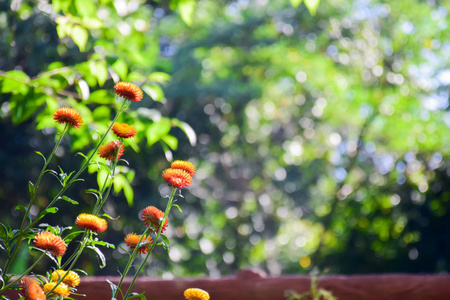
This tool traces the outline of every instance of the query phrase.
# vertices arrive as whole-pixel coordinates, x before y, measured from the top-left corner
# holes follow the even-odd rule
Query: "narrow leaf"
[[[79,203],[77,201],[73,200],[70,198],[66,196],[62,196],[61,199],[75,205],[78,205]]]
[[[95,246],[90,245],[86,247],[89,248],[95,251],[96,252],[98,257],[100,261],[99,267],[102,269],[106,266],[106,259],[104,255],[101,251],[100,249]]]

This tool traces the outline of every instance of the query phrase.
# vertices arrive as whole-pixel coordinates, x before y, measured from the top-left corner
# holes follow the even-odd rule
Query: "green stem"
[[[79,257],[83,251],[83,250],[86,246],[89,240],[90,231],[88,228],[83,236],[83,240],[80,247],[79,246],[79,250],[75,252],[77,254],[76,255],[72,262],[70,266],[67,270],[63,270],[66,272],[63,276],[59,278],[55,285],[50,291],[46,293],[47,298],[53,290],[61,283],[73,268]],[[70,260],[70,259],[64,264],[65,266]],[[64,269],[64,266],[61,268]]]
[[[34,193],[31,198],[29,204],[27,208],[24,216],[22,220],[18,235],[17,243],[14,249],[12,255],[8,259],[3,274],[7,274],[8,271],[18,252],[21,243],[23,239],[23,235],[27,218],[34,203],[36,195],[36,192],[39,186],[43,176],[47,167],[54,155],[62,140],[68,129],[69,124],[66,124],[60,136],[51,153],[47,159],[46,159],[39,176],[35,186],[34,187]],[[27,229],[30,227],[26,228]]]
[[[19,281],[26,275],[41,261],[44,256],[46,252],[43,252],[41,256],[37,259],[31,267],[30,267],[23,273],[17,278],[13,281],[4,286],[2,290],[6,290],[9,287],[15,283]]]
[[[132,280],[123,298],[125,300],[126,300],[128,295],[129,295],[138,275],[139,275],[153,250],[157,243],[161,234],[161,232],[164,226],[163,225],[169,213],[172,206],[175,193],[177,189],[173,188],[172,192],[169,199],[168,203],[166,207],[163,219],[160,222],[160,224],[158,232],[145,258],[142,263],[141,263]]]
[[[108,186],[107,190],[105,195],[102,194],[105,192],[106,185],[110,175],[108,173],[108,175],[103,186],[101,192],[100,190],[100,195],[99,200],[94,207],[93,214],[96,215],[98,214],[106,201],[112,188],[115,175],[115,171],[118,163],[120,148],[122,145],[122,140],[121,140],[118,151],[117,152],[116,157],[110,166],[111,182]]]
[[[90,156],[83,165],[80,169],[68,182],[53,199],[50,203],[45,209],[46,210],[53,206],[54,204],[69,187],[88,166],[93,158],[97,152],[98,149],[102,144],[107,135],[116,121],[120,115],[125,109],[126,100],[125,99],[121,107],[112,122],[108,129],[102,137],[101,139]],[[39,220],[35,220],[30,226],[31,227],[35,225]]]

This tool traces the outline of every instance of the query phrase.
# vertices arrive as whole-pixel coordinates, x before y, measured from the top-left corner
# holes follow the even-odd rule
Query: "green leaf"
[[[189,141],[192,146],[195,146],[197,141],[197,137],[195,132],[192,127],[188,124],[177,119],[172,119],[172,123],[176,126],[180,128],[186,135],[188,137]]]
[[[72,0],[53,0],[52,3],[53,8],[54,12],[59,13],[57,12],[62,11],[66,14],[69,9],[70,5],[72,4]]]
[[[96,9],[94,2],[95,1],[87,0],[75,0],[75,6],[79,15],[82,17],[95,17]]]
[[[103,86],[108,77],[108,72],[107,67],[105,63],[100,61],[91,61],[90,64],[91,73],[95,76],[98,82],[99,86]]]
[[[147,128],[146,133],[147,142],[148,146],[150,146],[161,139],[169,133],[171,128],[171,124],[170,120],[166,118],[162,118],[159,122],[155,122],[153,123]]]
[[[80,51],[84,52],[85,51],[85,47],[88,39],[88,33],[86,29],[78,25],[75,25],[72,29],[72,31],[71,36],[74,42],[80,49]]]
[[[168,74],[163,72],[153,72],[155,73],[151,73],[148,77],[148,80],[163,84],[167,83],[170,79],[171,81],[171,75]]]
[[[162,138],[162,139],[172,150],[176,150],[178,145],[178,141],[177,138],[171,135],[167,135]]]
[[[128,72],[128,66],[124,60],[119,58],[119,59],[116,60],[112,65],[113,70],[117,73],[122,80],[125,80],[127,76]]]
[[[305,4],[309,11],[311,15],[315,15],[316,13],[316,11],[320,2],[320,0],[305,0]]]
[[[105,280],[109,283],[111,290],[111,295],[115,295],[116,292],[118,288],[118,286],[109,280],[107,279]],[[110,300],[114,300],[112,299],[116,300],[118,298],[113,298]],[[120,289],[119,290],[121,293]]]
[[[100,249],[95,246],[90,245],[86,247],[89,248],[95,251],[96,252],[99,259],[99,266],[102,270],[106,265],[106,260],[104,255],[101,251]]]
[[[290,0],[291,5],[295,8],[299,6],[302,2],[302,0]]]
[[[180,13],[180,15],[182,19],[187,25],[191,26],[193,22],[193,17],[195,5],[196,5],[195,0],[180,0],[178,3],[178,9]]]
[[[145,291],[139,294],[135,292],[131,293],[131,297],[127,297],[127,299],[138,298],[142,299],[140,300],[144,300],[147,298],[144,295]]]
[[[164,100],[164,94],[162,88],[158,85],[152,85],[146,84],[141,87],[144,92],[149,95],[152,99],[152,100],[160,102]]]
[[[12,70],[0,75],[0,79],[3,78],[2,87],[1,91],[3,92],[1,93],[26,94],[28,91],[29,87],[28,87],[30,80],[29,76],[24,73],[24,72],[17,70]]]
[[[73,200],[66,196],[62,196],[61,199],[75,205],[78,205],[79,203],[77,201]]]
[[[52,207],[50,208],[49,208],[45,210],[41,211],[41,212],[37,217],[35,221],[35,222],[41,219],[46,215],[49,213],[55,214],[58,210],[58,208],[56,207]]]
[[[41,156],[44,160],[44,164],[46,162],[46,158],[45,157],[41,152],[37,151],[34,152]]]
[[[179,206],[180,205],[175,204],[171,205],[173,206],[177,208],[178,208],[178,209],[181,214],[182,210]]]
[[[28,186],[29,187],[30,199],[33,199],[36,191],[35,188],[35,187],[31,181],[29,181]]]

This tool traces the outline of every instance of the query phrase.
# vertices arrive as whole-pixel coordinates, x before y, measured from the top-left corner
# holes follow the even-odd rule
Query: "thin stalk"
[[[88,241],[89,241],[90,230],[88,228],[85,232],[83,241],[82,242],[79,251],[76,252],[76,255],[71,264],[69,268],[67,269],[65,274],[59,278],[55,285],[50,291],[46,293],[47,298],[51,292],[60,284],[73,268],[78,259],[81,254],[83,250],[86,246]],[[64,267],[61,268],[64,269]]]
[[[4,286],[2,290],[6,290],[9,287],[15,283],[19,281],[33,269],[42,259],[46,253],[47,252],[43,252],[41,256],[36,260],[32,266],[31,266],[23,273],[17,278],[11,282],[10,282],[5,286]]]
[[[135,259],[138,253],[138,251],[140,247],[136,246],[131,255],[124,270],[117,286],[117,288],[115,294],[114,293],[113,298],[116,298],[119,291],[120,287],[121,286]],[[147,227],[144,232],[141,236],[140,240],[138,241],[137,245],[139,245],[142,241],[149,233],[150,228],[148,227]]]
[[[111,175],[108,174],[108,177],[105,180],[105,182],[100,193],[100,198],[99,196],[100,201],[97,201],[96,205],[94,207],[93,214],[96,215],[98,214],[106,201],[112,188],[115,175],[115,171],[118,163],[119,154],[120,152],[120,148],[122,145],[122,140],[121,140],[118,151],[117,152],[116,157],[110,166],[110,173]],[[105,190],[107,181],[109,180],[109,176],[112,176],[111,177],[111,182],[108,187],[105,195],[102,194],[106,191]]]
[[[25,228],[25,224],[28,216],[30,212],[31,208],[34,203],[36,195],[36,192],[39,186],[43,176],[47,167],[54,155],[62,140],[68,129],[69,124],[66,124],[60,136],[51,153],[47,159],[46,159],[38,178],[35,187],[34,186],[35,191],[26,210],[25,214],[22,220],[18,236],[17,243],[12,254],[9,258],[5,267],[3,274],[7,274],[10,267],[18,252],[21,243],[23,239],[23,233]]]
[[[102,137],[89,158],[86,161],[80,169],[68,182],[53,199],[50,203],[45,209],[46,210],[53,206],[54,204],[60,197],[68,188],[88,166],[94,156],[106,137],[113,125],[116,121],[125,108],[126,101],[125,99],[121,107],[112,122],[108,129]],[[30,226],[31,227],[35,225],[38,221],[39,220],[35,220]]]
[[[122,299],[126,300],[138,276],[143,268],[149,257],[152,252],[153,248],[155,247],[160,236],[163,228],[163,225],[169,213],[172,206],[175,193],[177,189],[173,188],[172,192],[167,205],[166,208],[163,219],[161,220],[158,232],[144,260],[140,265],[133,278],[129,286],[127,291]]]
[[[82,243],[80,243],[77,248],[61,267],[61,269],[65,269],[70,262],[71,261],[72,261],[77,254],[77,253],[82,251],[83,250],[82,245]],[[82,238],[81,237],[82,242],[86,237],[87,233],[87,230],[85,230],[85,231]]]

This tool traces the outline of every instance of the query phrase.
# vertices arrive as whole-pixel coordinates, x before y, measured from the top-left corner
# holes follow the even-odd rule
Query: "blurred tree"
[[[343,273],[388,272],[437,272],[449,270],[450,246],[446,234],[450,225],[448,214],[450,196],[448,159],[450,155],[448,98],[450,81],[448,15],[449,3],[436,1],[324,1],[317,7],[314,1],[214,1],[206,0],[182,6],[181,18],[166,2],[112,1],[65,1],[34,5],[24,2],[15,9],[3,0],[0,18],[2,55],[0,59],[2,98],[1,112],[2,139],[9,142],[0,150],[3,165],[1,194],[9,208],[26,199],[24,174],[32,176],[38,172],[40,162],[31,149],[44,152],[53,135],[51,113],[59,105],[66,103],[81,111],[88,124],[65,145],[78,152],[95,140],[95,131],[104,129],[114,106],[111,88],[116,78],[137,82],[154,102],[144,99],[144,104],[126,116],[140,132],[137,141],[130,146],[137,152],[125,157],[133,170],[125,180],[135,192],[126,202],[120,192],[106,209],[113,216],[121,215],[105,238],[110,242],[120,243],[124,234],[136,230],[138,212],[147,205],[156,205],[167,191],[158,174],[167,164],[162,156],[174,150],[177,158],[189,158],[199,166],[191,193],[179,201],[184,212],[174,211],[168,231],[172,244],[169,260],[164,252],[157,252],[147,271],[150,275],[161,274],[166,278],[206,274],[217,276],[250,266],[260,267],[272,274],[307,272],[314,266]],[[68,207],[57,220],[72,224],[72,211]],[[93,262],[86,255],[84,267],[93,273]],[[81,163],[75,159],[64,163],[64,168]],[[115,272],[114,261],[103,272]],[[91,201],[87,196],[72,191],[76,197]],[[119,249],[107,257],[121,258]],[[34,131],[36,122],[44,134]]]

